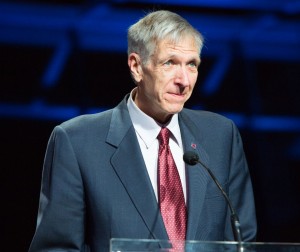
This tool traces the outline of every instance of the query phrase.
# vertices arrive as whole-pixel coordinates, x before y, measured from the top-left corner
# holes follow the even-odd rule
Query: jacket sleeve
[[[228,195],[231,200],[234,207],[238,215],[240,221],[241,227],[241,232],[243,241],[248,241],[252,242],[255,241],[256,233],[257,230],[256,221],[255,205],[251,180],[249,171],[245,155],[243,148],[243,144],[238,130],[232,122],[232,145],[231,152],[230,167]],[[225,233],[229,235],[224,239],[231,239],[228,237],[232,237],[232,228],[229,222],[227,222]],[[227,217],[230,221],[230,216]],[[227,212],[230,214],[230,211]]]
[[[84,192],[80,169],[70,140],[65,130],[61,127],[57,126],[52,133],[48,143],[46,154],[44,162],[39,208],[36,231],[29,250],[30,252],[47,251],[84,251],[85,215]]]

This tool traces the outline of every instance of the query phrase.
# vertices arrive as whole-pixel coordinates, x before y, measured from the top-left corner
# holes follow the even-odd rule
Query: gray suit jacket
[[[37,228],[29,251],[108,251],[110,238],[161,239],[168,239],[151,184],[128,111],[125,98],[118,106],[113,109],[97,114],[80,116],[55,127],[49,141],[44,164]],[[179,114],[179,122],[185,151],[192,150],[197,152],[201,160],[211,169],[230,197],[240,218],[244,240],[250,241],[256,238],[256,221],[251,182],[239,132],[231,121],[219,115],[208,112],[184,109]],[[230,212],[222,195],[203,167],[197,166],[186,166],[188,223],[187,228],[187,240],[208,240],[213,241],[234,240],[230,222]]]

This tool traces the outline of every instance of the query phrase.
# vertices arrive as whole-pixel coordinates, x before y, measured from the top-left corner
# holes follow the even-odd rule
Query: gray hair
[[[156,48],[157,43],[165,39],[167,39],[172,42],[176,43],[184,36],[192,36],[199,50],[199,56],[203,45],[203,38],[201,34],[190,24],[183,18],[179,15],[169,11],[161,10],[152,12],[142,18],[136,23],[129,27],[128,32],[128,55],[132,53],[136,53],[140,55],[143,64],[146,64],[149,58],[154,52]]]

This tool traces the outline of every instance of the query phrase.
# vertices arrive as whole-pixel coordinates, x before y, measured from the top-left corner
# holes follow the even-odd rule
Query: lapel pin
[[[193,149],[196,149],[196,144],[194,143],[192,143],[191,146]]]

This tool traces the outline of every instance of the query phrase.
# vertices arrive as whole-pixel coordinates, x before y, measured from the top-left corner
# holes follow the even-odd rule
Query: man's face
[[[178,43],[174,44],[167,40],[164,40],[159,43],[154,53],[150,58],[148,62],[145,66],[142,66],[142,71],[141,80],[138,84],[137,92],[135,98],[135,102],[140,109],[160,123],[164,123],[168,121],[172,115],[181,111],[185,103],[191,95],[197,79],[198,73],[198,67],[200,63],[199,51],[193,40],[190,37],[181,39]]]

